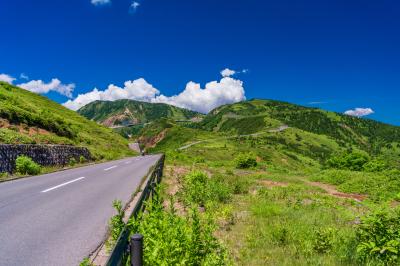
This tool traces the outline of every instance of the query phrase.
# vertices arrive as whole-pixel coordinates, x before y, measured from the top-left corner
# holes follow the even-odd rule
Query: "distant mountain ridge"
[[[97,122],[109,127],[117,127],[144,124],[162,118],[168,118],[174,120],[181,120],[183,121],[200,119],[203,115],[197,112],[185,109],[162,103],[150,103],[125,99],[124,100],[110,101],[95,101],[79,109],[78,113],[89,119]]]
[[[281,158],[288,161],[292,160],[293,165],[300,162],[293,159],[303,157],[307,158],[303,163],[310,159],[317,163],[324,163],[332,154],[354,151],[366,152],[372,156],[377,157],[396,167],[400,167],[400,127],[386,124],[369,119],[359,118],[315,108],[306,107],[285,102],[270,100],[254,99],[246,101],[221,106],[211,111],[202,121],[183,124],[171,121],[159,120],[146,126],[137,132],[138,139],[150,150],[159,151],[175,150],[186,146],[193,147],[190,143],[206,143],[210,141],[237,138],[248,138],[253,139],[254,148],[263,149],[266,153],[276,154],[276,158]]]
[[[387,145],[395,143],[400,145],[400,127],[379,122],[374,120],[355,117],[343,114],[327,111],[320,109],[307,107],[280,101],[270,100],[255,99],[229,105],[225,105],[217,108],[210,112],[199,125],[201,128],[212,131],[233,132],[240,134],[254,133],[264,128],[283,124],[316,134],[326,135],[343,144],[347,143],[356,145],[372,151],[376,151]]]

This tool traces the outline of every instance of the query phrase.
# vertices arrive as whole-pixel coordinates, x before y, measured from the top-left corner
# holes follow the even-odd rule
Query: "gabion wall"
[[[11,173],[15,168],[15,161],[18,156],[23,155],[27,156],[31,158],[37,163],[43,166],[66,165],[70,162],[71,158],[74,158],[78,163],[81,156],[82,156],[87,160],[91,160],[91,154],[87,148],[63,145],[16,145],[0,144],[0,172],[7,172]]]

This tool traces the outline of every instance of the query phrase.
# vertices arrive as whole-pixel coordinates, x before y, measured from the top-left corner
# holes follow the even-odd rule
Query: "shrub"
[[[239,154],[235,159],[235,162],[236,168],[243,169],[245,169],[257,166],[256,156],[252,153],[241,153],[243,154]]]
[[[208,177],[205,173],[198,171],[194,171],[184,176],[183,181],[183,187],[182,191],[183,201],[188,205],[195,203],[201,205],[199,206],[204,206],[209,197]]]
[[[350,152],[352,153],[348,153],[337,155],[332,157],[327,161],[327,165],[330,167],[340,169],[346,169],[355,171],[359,171],[363,170],[364,165],[368,163],[370,161],[370,157],[366,153],[360,152]]]
[[[110,248],[118,239],[122,231],[125,226],[125,224],[123,220],[124,215],[124,211],[122,206],[122,202],[119,200],[114,200],[113,202],[113,206],[117,213],[117,214],[112,217],[109,222],[111,240],[110,238],[106,243],[108,248]]]
[[[79,159],[79,162],[82,164],[86,162],[87,161],[85,157],[81,155]]]
[[[232,196],[232,187],[230,183],[226,180],[225,176],[219,175],[209,178],[207,174],[203,172],[199,171],[194,171],[183,177],[182,184],[183,185],[179,195],[180,195],[182,201],[188,206],[195,204],[201,206],[205,206],[207,202],[218,202],[225,203],[229,202]]]
[[[362,219],[362,221],[357,230],[357,252],[360,258],[363,262],[374,261],[379,262],[385,265],[400,265],[400,209],[389,211],[381,210]]]
[[[69,159],[69,165],[72,166],[76,165],[77,162],[75,158],[74,159],[73,157]]]
[[[377,159],[373,160],[372,160],[363,165],[363,170],[369,172],[380,172],[388,168],[385,162],[380,160],[375,160]]]
[[[331,228],[328,228],[324,229],[320,229],[315,231],[315,237],[313,245],[313,249],[317,252],[322,254],[327,253],[332,250],[332,249],[334,245],[334,237],[337,233],[335,229]]]
[[[148,211],[139,216],[136,220],[132,218],[128,223],[128,227],[132,233],[141,233],[144,237],[144,265],[227,265],[227,253],[225,249],[213,234],[215,227],[214,223],[209,219],[201,217],[196,207],[191,208],[183,217],[176,214],[173,208],[173,201],[170,205],[172,210],[168,211],[164,210],[160,202],[154,200],[147,205]]]
[[[16,171],[21,174],[24,175],[28,174],[29,175],[36,175],[40,173],[42,168],[29,157],[25,156],[19,156],[16,160]]]

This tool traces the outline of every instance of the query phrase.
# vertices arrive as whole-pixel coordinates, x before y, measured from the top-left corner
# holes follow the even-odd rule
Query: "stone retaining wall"
[[[91,160],[91,154],[87,148],[63,145],[16,145],[0,144],[0,172],[7,172],[11,173],[15,168],[15,161],[17,157],[23,155],[27,156],[31,158],[37,163],[43,166],[51,166],[58,165],[63,166],[68,164],[73,157],[78,163],[81,156],[82,156],[87,160]]]

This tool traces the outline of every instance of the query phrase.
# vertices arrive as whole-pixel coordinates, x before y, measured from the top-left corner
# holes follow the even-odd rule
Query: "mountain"
[[[280,101],[255,99],[247,101],[222,106],[210,112],[202,121],[183,125],[179,125],[170,121],[166,123],[159,122],[146,126],[141,132],[140,140],[148,145],[150,150],[164,151],[170,149],[175,149],[181,146],[206,139],[210,142],[214,139],[241,137],[254,138],[254,150],[261,149],[268,150],[277,156],[289,161],[296,157],[307,157],[305,161],[298,160],[291,165],[301,165],[311,158],[316,164],[323,164],[332,154],[353,150],[365,152],[373,156],[379,156],[394,165],[399,165],[398,159],[400,155],[400,127],[390,125],[368,119],[359,118],[314,108],[305,107]]]
[[[177,107],[161,103],[150,103],[131,100],[119,100],[115,101],[95,101],[85,106],[78,110],[78,113],[91,120],[93,120],[106,126],[115,128],[120,127],[144,124],[161,118],[168,118],[174,120],[179,120],[184,121],[194,119],[194,120],[203,117],[200,113]]]
[[[162,119],[146,125],[140,132],[139,140],[149,152],[165,152],[167,157],[163,179],[163,188],[167,194],[161,202],[166,206],[172,206],[169,213],[185,213],[186,206],[202,206],[203,215],[216,224],[215,234],[224,245],[238,265],[400,265],[398,232],[400,216],[400,128],[368,119],[358,118],[314,108],[310,108],[279,101],[254,99],[217,108],[211,112],[200,122],[182,124],[168,119]],[[387,247],[393,247],[393,257],[385,256]],[[165,231],[171,232],[175,227],[169,224]],[[375,239],[383,239],[378,245]],[[149,227],[154,225],[147,221]],[[160,216],[155,216],[157,222]]]
[[[360,118],[314,108],[306,107],[279,101],[254,99],[252,100],[231,105],[222,106],[212,111],[201,123],[201,127],[208,130],[230,132],[241,134],[252,133],[257,132],[265,128],[283,124],[309,132],[327,136],[342,144],[356,145],[361,148],[374,153],[378,153],[387,145],[400,143],[400,127],[386,124],[368,119]]]
[[[87,147],[95,158],[100,159],[111,159],[120,157],[131,154],[126,140],[111,130],[85,118],[74,112],[47,98],[8,84],[0,81],[0,142],[10,144],[46,143],[47,144],[64,144],[82,146]]]

